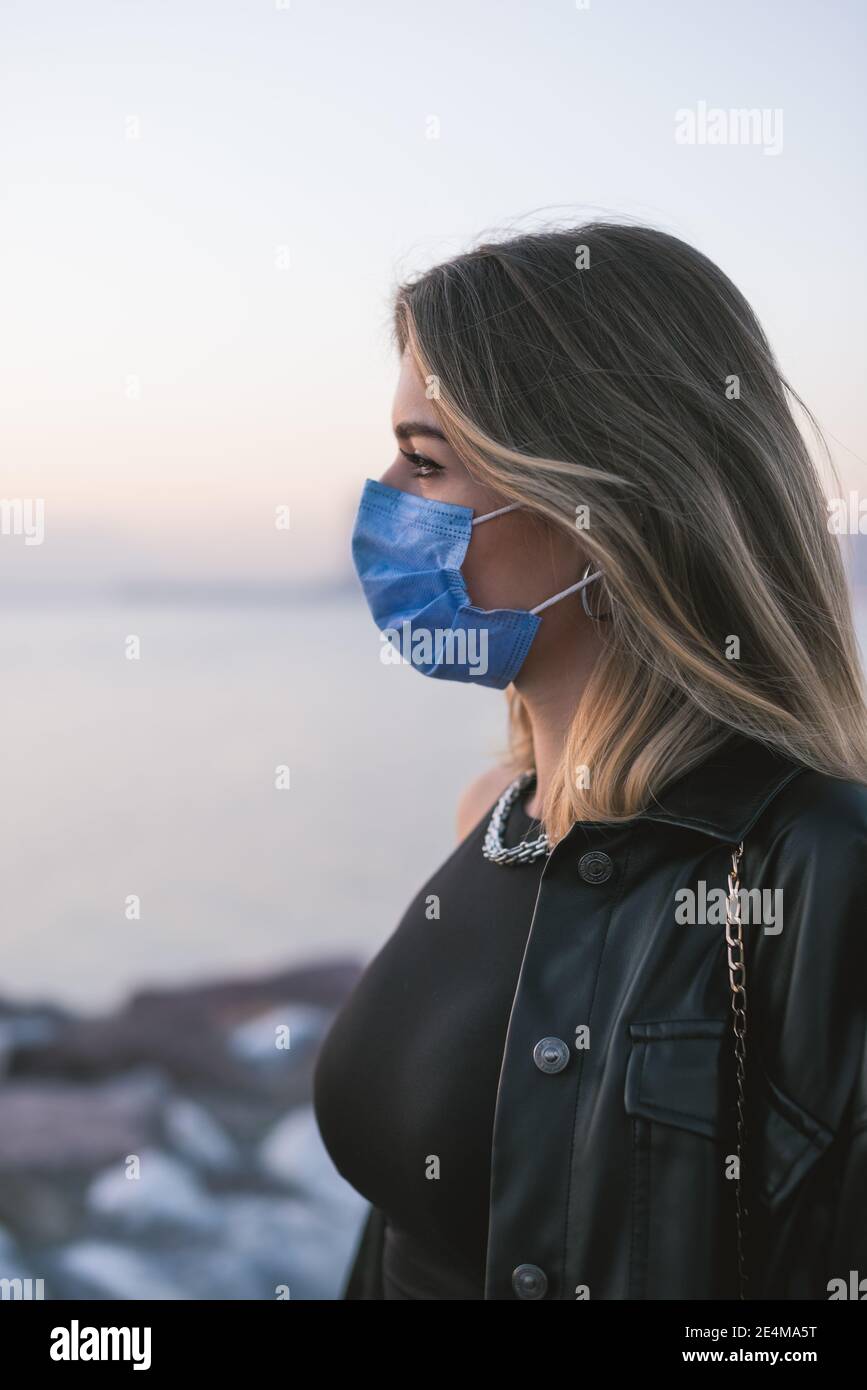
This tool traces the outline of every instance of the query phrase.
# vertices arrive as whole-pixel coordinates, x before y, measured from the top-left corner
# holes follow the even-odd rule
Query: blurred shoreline
[[[220,578],[126,579],[104,584],[90,582],[82,584],[30,583],[17,586],[13,581],[3,586],[6,612],[29,608],[81,605],[151,605],[262,606],[325,602],[349,598],[360,591],[357,579],[353,572],[324,579],[278,582],[253,578],[246,580]]]

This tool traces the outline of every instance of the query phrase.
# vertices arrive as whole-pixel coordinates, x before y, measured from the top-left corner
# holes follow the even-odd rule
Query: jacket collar
[[[763,811],[788,782],[805,769],[803,765],[787,758],[766,744],[734,732],[721,748],[663,790],[654,804],[638,817],[697,830],[735,844],[741,841]]]

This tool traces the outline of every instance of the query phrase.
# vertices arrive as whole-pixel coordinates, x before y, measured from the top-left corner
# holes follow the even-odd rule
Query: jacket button
[[[586,882],[595,884],[605,882],[611,875],[613,871],[612,859],[606,853],[599,851],[591,851],[584,854],[579,861],[578,868],[579,873]]]
[[[518,1266],[512,1273],[512,1286],[517,1297],[524,1299],[538,1299],[543,1298],[547,1290],[548,1282],[547,1277],[542,1269],[534,1264],[526,1263]]]
[[[546,1037],[537,1042],[533,1051],[533,1058],[536,1065],[540,1070],[546,1073],[555,1073],[560,1071],[568,1064],[570,1057],[569,1049],[567,1045],[562,1039],[554,1037]]]

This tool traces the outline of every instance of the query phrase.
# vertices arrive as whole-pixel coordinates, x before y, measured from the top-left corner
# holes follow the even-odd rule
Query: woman
[[[339,1013],[317,1059],[314,1106],[336,1167],[372,1204],[344,1297],[398,1299],[684,1299],[851,1297],[851,1270],[867,1278],[867,1103],[864,914],[867,880],[867,718],[844,573],[819,481],[788,405],[791,394],[748,303],[711,261],[679,240],[648,228],[597,223],[482,245],[399,289],[395,326],[402,364],[393,420],[400,450],[380,481],[364,484],[352,553],[374,617],[385,635],[425,675],[508,688],[512,757],[469,787],[459,804],[457,848],[424,886]],[[422,730],[434,758],[442,731]]]

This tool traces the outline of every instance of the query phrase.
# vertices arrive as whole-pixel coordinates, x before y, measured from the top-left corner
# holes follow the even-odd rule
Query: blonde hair
[[[645,810],[665,786],[720,746],[733,729],[758,738],[806,766],[837,776],[867,781],[867,725],[863,680],[842,556],[829,528],[825,493],[789,402],[805,408],[781,374],[764,333],[744,297],[710,260],[677,238],[649,228],[600,222],[486,242],[400,286],[395,301],[395,337],[427,382],[443,433],[474,476],[579,539],[603,578],[592,601],[609,614],[601,653],[578,705],[541,816],[553,843],[577,820],[620,821]],[[520,696],[512,686],[507,694],[514,767],[533,767],[532,730]],[[586,506],[590,525],[575,534],[577,507]],[[588,786],[572,770],[590,769]]]

